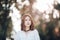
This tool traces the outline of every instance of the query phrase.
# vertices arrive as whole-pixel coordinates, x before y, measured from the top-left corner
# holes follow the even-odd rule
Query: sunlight
[[[56,0],[59,4],[60,4],[60,0]]]
[[[59,14],[58,10],[55,9],[53,14],[53,18],[59,18]]]
[[[53,9],[52,5],[54,2],[54,0],[35,0],[37,1],[33,4],[33,8],[35,8],[42,12],[52,9]]]
[[[21,28],[20,29],[21,25],[20,26],[21,22],[21,16],[20,11],[17,10],[14,4],[15,3],[13,3],[10,8],[11,11],[10,12],[9,16],[11,17],[13,28],[14,31],[15,29],[15,32],[18,32]]]

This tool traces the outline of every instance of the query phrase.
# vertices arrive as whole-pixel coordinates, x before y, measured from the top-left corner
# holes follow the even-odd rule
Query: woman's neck
[[[26,27],[26,31],[29,31],[31,29],[28,27]]]

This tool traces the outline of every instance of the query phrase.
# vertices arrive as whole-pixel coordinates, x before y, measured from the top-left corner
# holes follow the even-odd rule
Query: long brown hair
[[[34,25],[32,17],[30,15],[26,14],[27,15],[23,15],[22,18],[21,29],[21,30],[26,31],[26,26],[24,24],[25,19],[27,16],[30,17],[31,21],[30,30],[34,30]]]

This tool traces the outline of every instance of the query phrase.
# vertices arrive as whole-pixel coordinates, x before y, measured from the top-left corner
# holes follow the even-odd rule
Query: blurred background
[[[35,28],[38,30],[40,38],[42,39],[40,40],[60,40],[60,0],[0,0],[0,40],[13,40],[15,34],[19,31],[21,31],[21,17],[22,15],[30,13],[32,16],[32,17],[34,20],[33,19],[35,26]]]

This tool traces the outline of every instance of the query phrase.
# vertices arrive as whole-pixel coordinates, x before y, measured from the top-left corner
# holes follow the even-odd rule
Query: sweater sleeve
[[[39,34],[37,30],[35,28],[34,33],[35,31],[34,35],[34,39],[36,40],[40,40]]]

